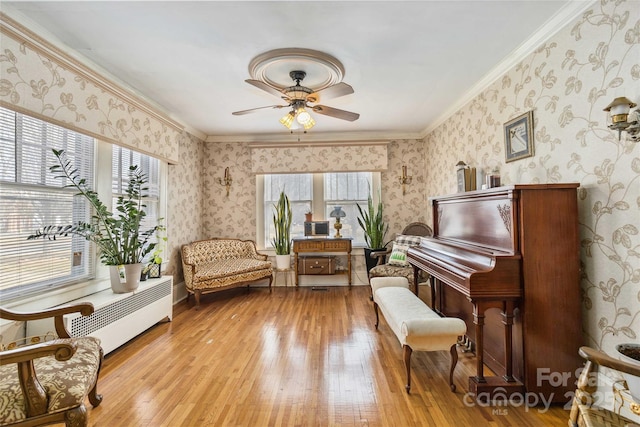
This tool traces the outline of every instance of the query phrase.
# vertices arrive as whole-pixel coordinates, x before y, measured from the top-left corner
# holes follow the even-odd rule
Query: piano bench
[[[451,355],[451,366],[449,374],[450,391],[455,392],[455,386],[453,382],[453,375],[458,359],[456,347],[460,336],[466,335],[466,324],[462,319],[441,317],[436,313],[409,289],[409,284],[405,277],[377,277],[370,280],[376,317],[376,330],[379,324],[379,310],[382,312],[389,326],[395,334],[403,347],[403,353],[407,379],[405,388],[408,394],[411,386],[410,367],[412,351],[436,351],[449,350]]]

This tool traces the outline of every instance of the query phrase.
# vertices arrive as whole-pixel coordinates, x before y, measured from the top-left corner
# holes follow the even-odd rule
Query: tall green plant
[[[60,163],[49,168],[52,173],[56,174],[56,178],[64,178],[69,180],[71,184],[66,184],[64,188],[74,188],[78,190],[77,196],[83,196],[88,200],[93,210],[90,222],[79,222],[74,225],[57,226],[53,225],[46,226],[32,234],[28,239],[48,238],[50,240],[71,235],[77,235],[95,243],[100,251],[100,258],[105,265],[114,265],[133,264],[142,262],[148,254],[152,252],[156,245],[151,239],[156,232],[165,230],[164,226],[158,225],[146,230],[140,230],[142,222],[146,215],[142,199],[147,195],[147,177],[138,166],[131,166],[129,170],[129,182],[124,196],[117,197],[116,208],[117,214],[110,212],[100,200],[97,193],[88,187],[84,178],[79,177],[78,172],[67,158],[63,150],[52,151]]]
[[[380,196],[377,208],[374,205],[371,193],[368,197],[367,209],[365,211],[358,203],[357,206],[359,212],[358,223],[364,232],[365,241],[369,248],[375,249],[384,248],[384,238],[388,230],[388,224],[385,223],[383,219],[383,205]]]
[[[283,191],[280,194],[278,202],[273,205],[275,210],[273,217],[273,221],[275,229],[275,236],[272,241],[274,247],[277,255],[288,255],[291,251],[291,246],[290,231],[292,220],[292,211],[289,199]]]

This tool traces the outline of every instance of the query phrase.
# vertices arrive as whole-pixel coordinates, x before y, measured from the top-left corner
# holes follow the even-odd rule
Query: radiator
[[[151,279],[140,283],[140,287],[133,293],[121,294],[115,294],[109,289],[96,293],[69,303],[86,302],[92,302],[96,311],[89,316],[83,316],[79,313],[74,313],[64,316],[64,323],[72,336],[93,336],[100,339],[104,353],[107,354],[146,330],[160,321],[172,319],[173,292],[172,277],[165,277],[158,279]],[[52,336],[54,329],[52,320],[27,322],[27,336]]]

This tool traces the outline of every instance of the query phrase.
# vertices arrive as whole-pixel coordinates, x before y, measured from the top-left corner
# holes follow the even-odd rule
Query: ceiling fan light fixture
[[[291,111],[288,113],[280,119],[280,123],[288,129],[291,129],[293,122],[294,124],[295,112]]]
[[[310,117],[308,121],[307,122],[303,124],[305,131],[311,129],[316,123],[314,119]]]
[[[297,111],[297,121],[304,126],[305,124],[311,120],[313,120],[310,114],[302,107],[300,107]]]

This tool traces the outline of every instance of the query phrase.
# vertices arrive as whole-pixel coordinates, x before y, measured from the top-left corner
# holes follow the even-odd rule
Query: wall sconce
[[[633,141],[638,141],[640,138],[640,110],[636,110],[630,113],[631,108],[636,107],[636,104],[625,97],[617,97],[603,110],[609,113],[610,120],[609,128],[613,130],[617,130],[619,135],[619,141],[621,137],[621,133],[623,130],[627,132]],[[635,116],[634,120],[629,120],[629,115]]]
[[[401,194],[405,195],[406,193],[406,185],[411,184],[412,180],[412,176],[408,176],[407,173],[407,169],[406,165],[402,165],[402,174],[399,178],[399,182],[402,186],[403,193]]]
[[[230,175],[229,167],[226,167],[225,170],[224,174],[224,178],[218,178],[218,180],[219,184],[224,185],[226,188],[226,195],[228,198],[230,189],[232,183],[232,179]]]
[[[336,230],[335,238],[340,238],[342,237],[340,233],[341,227],[342,229],[341,218],[342,218],[346,217],[346,213],[342,210],[341,206],[335,206],[333,211],[331,212],[329,216],[333,218],[335,218],[335,222],[334,227]]]

